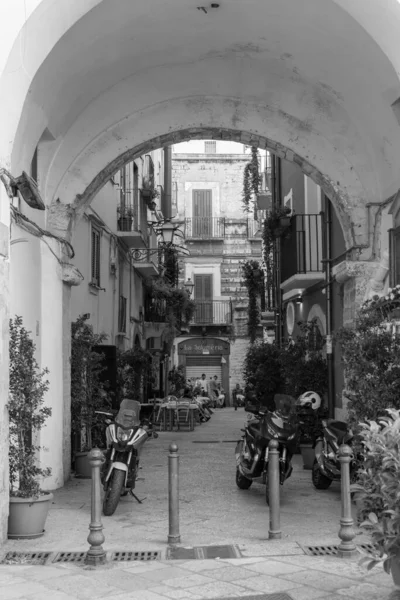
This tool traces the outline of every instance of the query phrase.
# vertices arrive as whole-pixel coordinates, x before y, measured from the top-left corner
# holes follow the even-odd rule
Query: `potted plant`
[[[111,401],[105,391],[106,385],[102,380],[101,375],[103,368],[103,355],[93,350],[94,346],[100,345],[106,338],[106,334],[95,334],[91,325],[87,323],[88,315],[81,315],[71,324],[71,421],[73,456],[75,473],[76,477],[91,478],[91,468],[87,455],[93,446],[104,446],[103,434],[104,424],[101,418],[96,414],[96,410],[110,410]]]
[[[369,570],[378,564],[383,564],[384,569],[387,573],[391,573],[396,586],[400,586],[400,411],[392,408],[386,411],[387,415],[379,420],[361,424],[359,433],[362,445],[362,460],[357,483],[351,486],[358,508],[360,527],[366,529],[370,534],[377,550],[374,556],[366,556],[361,561]]]
[[[142,197],[145,201],[147,205],[150,210],[155,210],[157,206],[156,199],[160,197],[160,193],[158,189],[155,188],[153,184],[144,180],[143,184],[143,188],[141,190]]]
[[[260,210],[269,210],[271,209],[272,197],[271,193],[268,191],[264,191],[266,192],[261,192],[256,195],[257,204],[257,208]]]
[[[117,208],[118,221],[117,219],[118,225],[118,231],[131,231],[133,223],[135,212],[133,207],[127,206],[123,207],[119,206]]]
[[[45,393],[49,390],[49,383],[46,378],[48,372],[46,368],[41,370],[35,358],[35,346],[28,332],[23,326],[22,318],[18,316],[10,320],[10,332],[9,399],[8,403],[10,443],[9,452],[9,467],[10,497],[8,527],[8,537],[14,539],[39,537],[43,534],[48,511],[53,494],[41,491],[40,480],[52,474],[50,468],[42,468],[37,459],[40,448],[34,441],[37,434],[44,426],[46,420],[51,414],[51,409],[43,405]]]

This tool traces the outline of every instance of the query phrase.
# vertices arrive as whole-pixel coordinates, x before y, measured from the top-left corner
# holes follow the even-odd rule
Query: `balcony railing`
[[[261,229],[261,222],[250,219],[237,219],[222,217],[195,217],[185,219],[185,237],[196,239],[210,239],[231,237],[244,238],[255,237]]]
[[[281,277],[282,282],[297,274],[303,274],[323,271],[323,266],[322,262],[323,254],[322,223],[322,215],[318,214],[302,214],[291,217],[290,233],[282,238]]]
[[[232,324],[232,304],[230,300],[195,300],[196,306],[195,313],[191,325],[208,325],[212,324],[217,325],[228,324]]]
[[[123,232],[127,232],[138,231],[139,227],[138,217],[138,213],[137,208],[130,205],[119,205],[117,211],[117,231]]]

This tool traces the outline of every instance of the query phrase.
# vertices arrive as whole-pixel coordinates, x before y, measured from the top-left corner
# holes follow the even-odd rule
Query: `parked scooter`
[[[353,432],[345,422],[329,419],[321,420],[322,430],[315,442],[315,459],[312,470],[312,481],[315,488],[321,490],[327,489],[331,485],[332,481],[340,481],[341,477],[341,466],[338,457],[338,451],[341,444],[351,445],[353,438]],[[355,470],[355,461],[350,462],[350,476],[352,476]]]
[[[237,468],[236,469],[236,484],[241,489],[249,489],[253,481],[266,484],[266,502],[269,503],[268,466],[268,443],[275,438],[279,443],[279,460],[280,484],[283,485],[284,481],[292,474],[292,468],[291,461],[297,445],[298,429],[298,421],[295,411],[295,398],[282,394],[276,394],[274,399],[276,408],[272,412],[259,405],[252,405],[246,404],[245,410],[254,414],[255,418],[248,422],[238,443],[235,450]]]
[[[103,512],[104,516],[110,516],[115,512],[121,496],[130,493],[139,503],[143,502],[133,493],[139,469],[140,452],[146,440],[150,437],[157,438],[158,434],[153,431],[151,424],[147,421],[140,422],[140,403],[134,400],[124,399],[121,403],[120,408],[115,420],[107,419],[106,439],[107,447],[106,462],[103,466],[101,474],[103,486],[105,493],[103,504]],[[100,411],[95,411],[108,417],[113,417],[113,414]]]

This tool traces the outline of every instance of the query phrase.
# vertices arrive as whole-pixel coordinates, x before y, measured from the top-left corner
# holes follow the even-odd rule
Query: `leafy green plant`
[[[245,212],[250,212],[250,203],[254,195],[255,197],[259,192],[261,181],[261,177],[259,172],[258,151],[257,147],[253,146],[251,149],[251,160],[245,165],[243,176],[243,192],[242,197],[243,207]]]
[[[44,396],[49,388],[49,383],[46,377],[49,372],[47,368],[41,370],[35,358],[35,346],[28,332],[23,326],[23,321],[19,315],[9,321],[10,334],[9,396],[8,406],[10,443],[9,450],[9,467],[10,495],[21,497],[37,497],[40,493],[40,478],[48,477],[51,473],[50,468],[41,468],[37,461],[37,454],[41,447],[33,442],[36,434],[44,425],[46,420],[51,414],[51,408],[43,406]]]
[[[272,410],[274,406],[273,397],[282,384],[282,379],[280,369],[280,355],[281,351],[276,344],[272,344],[265,342],[257,342],[250,345],[245,356],[243,373],[246,390],[251,389],[255,394],[258,401]]]
[[[370,532],[377,549],[375,557],[364,557],[361,562],[369,569],[373,568],[376,564],[382,563],[387,574],[391,571],[392,562],[400,556],[400,411],[391,408],[386,411],[387,415],[378,421],[371,421],[360,425],[360,435],[362,442],[363,461],[358,474],[358,483],[351,486],[357,503],[360,517],[363,521],[360,526]]]
[[[384,416],[387,408],[400,408],[400,333],[395,330],[382,314],[380,306],[374,307],[371,302],[367,302],[359,313],[353,328],[342,327],[335,335],[335,339],[340,348],[344,370],[345,387],[343,394],[348,401],[347,407],[350,425],[357,429],[358,423],[370,420],[375,421]]]
[[[71,429],[75,437],[79,451],[89,450],[95,445],[101,444],[104,425],[101,418],[96,415],[96,410],[110,408],[111,402],[106,392],[106,386],[102,380],[101,374],[104,369],[103,364],[103,355],[93,350],[94,346],[100,345],[108,337],[104,334],[94,334],[92,325],[86,322],[88,315],[80,315],[71,325]]]
[[[179,397],[183,395],[186,385],[186,381],[184,373],[184,368],[181,364],[176,367],[175,365],[169,372],[168,375],[169,389],[169,393]]]
[[[127,398],[142,401],[144,391],[152,380],[152,356],[150,352],[138,345],[136,345],[124,352],[119,352],[117,360],[118,388],[118,395],[120,399]]]
[[[244,284],[247,289],[249,300],[249,306],[248,313],[249,317],[248,322],[248,333],[250,338],[250,342],[254,343],[260,320],[260,314],[259,299],[264,290],[264,275],[262,270],[258,261],[252,260],[247,261],[241,266],[244,278]]]
[[[194,316],[196,305],[195,301],[191,299],[188,293],[185,289],[178,288],[164,279],[160,278],[146,282],[146,287],[150,304],[148,314],[150,320],[153,313],[159,320],[159,316],[163,315],[168,326],[165,335],[166,341],[170,342],[176,337],[176,332],[181,330],[182,326],[190,323]]]

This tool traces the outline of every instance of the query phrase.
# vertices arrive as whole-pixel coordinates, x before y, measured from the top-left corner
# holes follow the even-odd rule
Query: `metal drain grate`
[[[365,543],[363,544],[359,544],[358,547],[359,548],[363,551],[368,554],[375,555],[378,551],[378,547],[371,543]]]
[[[1,564],[15,565],[19,564],[24,565],[44,565],[50,556],[51,552],[8,552],[1,562]]]
[[[83,564],[85,560],[86,556],[86,552],[59,552],[54,559],[52,563],[68,563]]]
[[[307,546],[303,547],[304,552],[308,555],[313,556],[337,556],[338,545],[331,545],[329,546]]]
[[[221,545],[217,546],[183,547],[170,547],[167,551],[167,560],[194,559],[204,560],[205,559],[214,559],[218,558],[222,559],[229,558],[240,558],[242,556],[238,547],[233,545]]]
[[[113,552],[111,558],[112,562],[119,562],[144,561],[148,561],[159,560],[161,557],[161,553],[158,551],[138,551],[134,552],[128,551],[122,551],[118,552]]]
[[[248,596],[248,595],[240,597],[234,596],[236,597],[223,597],[216,600],[241,600],[239,599],[246,600],[293,600],[293,598],[286,593],[282,592],[277,592],[272,594],[266,594],[268,595],[262,594],[263,595],[257,594]]]

